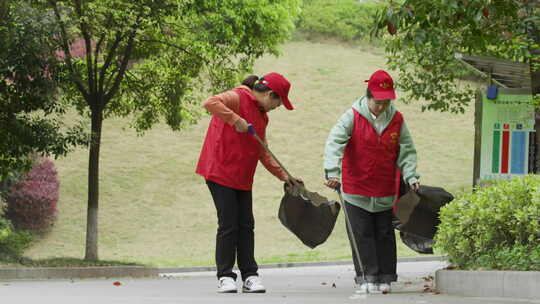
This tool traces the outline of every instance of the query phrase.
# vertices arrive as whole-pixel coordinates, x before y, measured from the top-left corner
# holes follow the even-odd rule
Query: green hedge
[[[16,261],[21,258],[24,251],[31,243],[32,237],[30,233],[22,231],[15,231],[13,226],[10,221],[4,218],[4,212],[5,206],[0,197],[0,261],[7,261],[9,262]]]
[[[359,2],[356,0],[304,0],[302,12],[297,22],[297,27],[298,31],[309,39],[316,37],[326,37],[335,38],[346,41],[352,41],[368,38],[374,22],[374,17],[377,10],[383,8],[386,4],[379,2],[373,2],[369,1],[363,2]]]
[[[450,262],[459,269],[520,270],[540,270],[540,178],[536,176],[527,176],[523,178],[515,178],[510,181],[497,182],[490,186],[479,188],[473,193],[462,196],[443,208],[441,212],[441,223],[439,227],[435,245],[437,249],[448,254]]]

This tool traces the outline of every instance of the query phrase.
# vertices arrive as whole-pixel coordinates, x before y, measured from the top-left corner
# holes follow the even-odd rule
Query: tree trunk
[[[536,105],[535,114],[535,128],[536,138],[535,161],[535,165],[531,173],[535,173],[535,174],[539,173],[540,165],[540,153],[539,155],[540,149],[540,108]],[[537,70],[536,74],[531,72],[532,92],[533,96],[540,93],[540,89],[537,84],[540,84],[540,74]],[[536,83],[536,89],[534,83]]]
[[[531,47],[529,50],[531,54],[531,59],[529,63],[530,67],[531,77],[531,87],[533,96],[540,94],[540,68],[533,66],[538,63],[540,56],[540,49],[537,47]],[[535,119],[536,141],[535,161],[536,165],[535,168],[534,173],[538,173],[540,166],[540,154],[539,156],[540,148],[540,109],[537,105],[535,112]],[[528,33],[529,39],[533,40],[533,45],[538,46],[540,43],[540,34],[538,28],[532,22],[528,28]]]
[[[101,109],[96,109],[92,111],[91,118],[91,125],[92,139],[90,145],[89,160],[88,183],[88,198],[87,221],[86,248],[85,260],[95,261],[98,260],[98,213],[99,191],[99,160],[101,137],[103,117]]]

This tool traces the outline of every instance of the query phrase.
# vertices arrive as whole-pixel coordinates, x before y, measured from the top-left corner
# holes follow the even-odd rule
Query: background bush
[[[5,218],[4,215],[5,205],[0,197],[0,261],[13,261],[17,260],[22,256],[23,252],[30,244],[32,239],[30,233],[26,232],[19,232],[15,231],[13,226],[10,221]]]
[[[304,36],[309,39],[317,37],[326,37],[335,38],[346,41],[350,41],[369,38],[369,34],[374,22],[374,17],[377,10],[386,4],[379,2],[359,2],[356,0],[304,0],[303,5],[302,12],[297,22],[297,30]]]
[[[57,205],[59,193],[59,183],[56,170],[52,161],[48,159],[40,159],[32,169],[17,182],[11,186],[5,197],[7,204],[6,218],[10,220],[17,229],[36,231],[40,231],[50,227],[53,223],[57,213]]]
[[[536,176],[528,176],[523,178],[515,178],[510,181],[498,182],[491,186],[480,188],[474,193],[464,195],[443,208],[441,214],[441,221],[436,238],[436,248],[448,254],[450,262],[455,266],[461,269],[525,270],[540,270],[540,178]]]

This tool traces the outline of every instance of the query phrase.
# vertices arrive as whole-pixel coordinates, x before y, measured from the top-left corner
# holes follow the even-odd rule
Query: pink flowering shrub
[[[55,219],[57,212],[57,204],[59,196],[59,184],[57,172],[52,161],[45,158],[37,162],[37,165],[33,168],[19,181],[12,186],[6,196],[7,208],[6,216],[13,224],[18,229],[37,231],[44,230],[52,225]]]

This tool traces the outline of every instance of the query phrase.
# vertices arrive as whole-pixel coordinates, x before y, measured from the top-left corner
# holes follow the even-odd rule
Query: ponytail
[[[241,84],[247,86],[251,89],[253,90],[256,82],[259,80],[259,77],[255,75],[251,75],[244,79]]]
[[[251,90],[259,92],[264,92],[271,91],[271,89],[264,84],[262,82],[263,78],[259,78],[259,77],[255,75],[251,75],[244,79],[241,84],[249,87]],[[279,98],[278,94],[274,92],[271,92],[271,97],[274,98]]]

